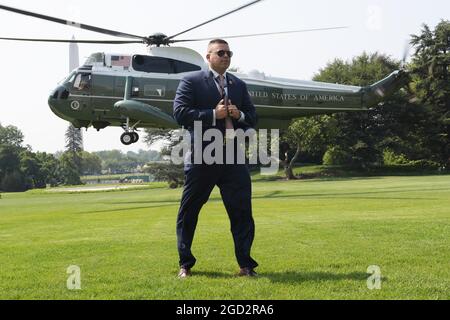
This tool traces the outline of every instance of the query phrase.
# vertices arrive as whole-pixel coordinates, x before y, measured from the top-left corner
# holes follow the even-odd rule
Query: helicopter
[[[255,4],[263,0],[254,0],[214,18],[171,36],[159,32],[147,37],[101,28],[1,5],[0,9],[49,21],[130,40],[75,40],[10,38],[0,37],[0,40],[49,42],[58,43],[86,43],[119,44],[141,43],[149,47],[149,54],[119,54],[99,52],[91,54],[83,64],[71,72],[51,93],[48,99],[49,107],[55,115],[69,122],[76,128],[94,128],[98,131],[110,126],[123,127],[124,133],[119,137],[122,144],[129,145],[139,141],[138,128],[180,128],[172,116],[173,102],[179,82],[189,72],[207,70],[208,66],[202,56],[192,49],[170,45],[182,42],[203,41],[219,38],[223,39],[336,29],[346,28],[338,27],[242,35],[195,39],[174,39],[185,33]],[[409,76],[405,69],[395,71],[376,83],[364,87],[282,78],[267,76],[262,72],[254,71],[248,73],[230,72],[245,81],[258,115],[258,128],[275,129],[287,128],[293,119],[305,116],[346,112],[366,111],[375,106],[408,82]]]

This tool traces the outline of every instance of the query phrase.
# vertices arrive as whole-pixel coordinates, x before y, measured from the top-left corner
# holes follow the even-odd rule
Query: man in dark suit
[[[231,223],[231,227],[235,248],[235,254],[240,268],[239,275],[246,276],[256,276],[254,268],[258,266],[257,262],[251,258],[250,253],[255,231],[254,221],[252,216],[251,193],[251,181],[247,166],[243,164],[231,163],[217,164],[193,163],[185,163],[185,183],[177,220],[177,240],[180,270],[178,277],[183,278],[191,275],[190,271],[196,261],[191,248],[199,213],[202,207],[207,201],[215,185],[219,187],[222,198]],[[177,90],[174,102],[174,117],[178,123],[190,132],[193,138],[194,121],[201,121],[203,130],[214,128],[220,130],[225,137],[226,131],[240,128],[244,130],[255,127],[257,116],[245,83],[235,76],[226,72],[230,65],[232,54],[226,41],[217,38],[209,43],[206,57],[209,64],[210,69],[191,73],[182,79]],[[226,138],[222,141],[225,152]],[[203,151],[204,141],[201,147]]]

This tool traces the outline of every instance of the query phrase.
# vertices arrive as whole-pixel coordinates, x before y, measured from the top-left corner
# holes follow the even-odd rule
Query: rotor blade
[[[37,39],[15,38],[8,38],[0,37],[0,40],[20,41],[41,42],[67,43],[83,43],[104,44],[126,44],[139,43],[143,43],[143,41],[131,40],[126,40],[122,41],[118,40],[71,40],[49,39]]]
[[[237,35],[228,36],[212,37],[195,39],[177,40],[171,40],[172,43],[180,42],[199,41],[204,41],[218,38],[222,39],[239,38],[247,37],[262,36],[273,35],[278,34],[282,34],[297,33],[306,32],[321,31],[338,29],[342,29],[349,28],[346,26],[342,26],[340,27],[332,27],[324,28],[308,29],[296,30],[279,32],[261,33],[257,34]]]
[[[129,34],[111,30],[96,27],[67,20],[52,17],[15,8],[2,5],[0,5],[0,9],[6,10],[20,14],[30,16],[37,18],[54,22],[78,28],[110,35],[120,37],[140,39],[145,39],[145,37]]]
[[[408,59],[410,49],[411,47],[410,42],[407,40],[405,43],[403,52],[402,59],[400,62],[400,66],[403,70],[405,68],[407,57]]]
[[[263,0],[254,0],[233,10],[232,10],[214,18],[188,29],[171,36],[167,37],[166,40],[170,40],[180,35],[197,28],[207,24],[214,21],[231,14],[245,8],[262,1]]]

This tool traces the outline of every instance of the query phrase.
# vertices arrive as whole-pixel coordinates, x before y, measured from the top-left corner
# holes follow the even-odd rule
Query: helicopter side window
[[[165,86],[159,85],[144,85],[144,96],[159,97],[164,97],[165,95]]]
[[[162,73],[171,74],[187,72],[192,71],[201,70],[201,67],[196,65],[168,58],[160,57],[137,55],[133,56],[132,66],[134,70],[139,71],[151,73]]]
[[[170,59],[158,57],[135,55],[133,58],[133,67],[136,71],[140,71],[152,73],[174,73],[174,69],[170,63]]]
[[[175,60],[173,60],[174,65],[175,69],[175,73],[179,73],[195,71],[201,70],[201,67],[197,65],[191,64],[186,62]]]
[[[91,81],[91,74],[78,74],[75,79],[73,86],[74,89],[80,91],[85,91],[90,89]]]

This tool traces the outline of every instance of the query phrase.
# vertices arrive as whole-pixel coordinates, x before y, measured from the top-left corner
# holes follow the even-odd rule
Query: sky
[[[178,37],[183,39],[332,27],[348,25],[348,29],[237,39],[230,39],[229,44],[235,54],[231,64],[245,72],[256,70],[272,76],[306,80],[310,80],[318,71],[336,58],[349,60],[365,51],[369,53],[380,52],[401,60],[411,34],[419,34],[424,22],[433,29],[442,19],[450,20],[450,0],[319,0],[311,1],[289,0],[266,0],[257,4]],[[64,134],[69,124],[52,113],[47,104],[48,95],[69,72],[69,44],[60,44],[0,41],[0,122],[3,126],[15,125],[25,134],[25,142],[35,151],[54,153],[65,148]],[[176,0],[154,1],[130,0],[123,2],[100,0],[0,0],[0,4],[104,28],[145,36],[158,32],[172,35],[247,3],[249,0],[230,0],[226,1],[208,0]],[[116,39],[109,36],[20,15],[0,9],[0,37],[9,37],[72,39],[70,38],[105,40]],[[124,152],[150,148],[141,141],[131,146],[124,146],[119,142],[122,128],[107,128],[98,132],[91,128],[83,133],[85,150],[90,152],[104,150],[118,149]],[[80,64],[93,52],[103,52],[133,54],[146,52],[145,45],[95,45],[79,44]],[[207,41],[182,44],[205,56]]]

